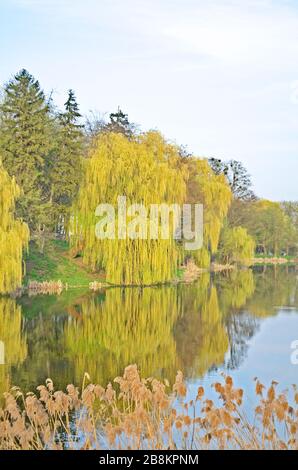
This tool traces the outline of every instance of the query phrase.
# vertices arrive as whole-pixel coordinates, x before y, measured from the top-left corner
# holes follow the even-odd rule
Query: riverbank
[[[67,242],[62,240],[49,240],[45,245],[44,253],[40,253],[36,244],[31,241],[29,252],[25,259],[26,269],[26,274],[21,292],[29,293],[29,295],[42,294],[58,294],[63,290],[77,288],[95,291],[112,286],[112,284],[106,282],[104,273],[95,273],[88,269],[83,263],[80,257],[73,258],[69,253],[69,246]],[[238,268],[234,265],[224,265],[213,262],[209,268],[199,268],[193,261],[189,261],[185,266],[181,266],[177,272],[177,274],[171,283],[175,284],[183,282],[193,282],[199,278],[202,273],[207,272],[227,272]],[[251,260],[251,266],[258,265],[272,265],[297,264],[298,260],[290,257],[262,257],[258,256]]]
[[[66,290],[74,288],[85,288],[95,291],[105,287],[111,287],[111,283],[106,282],[104,273],[95,273],[88,269],[83,263],[81,257],[74,258],[70,256],[68,242],[61,240],[49,240],[46,245],[43,254],[39,251],[37,245],[33,242],[30,243],[30,251],[25,259],[26,269],[26,276],[25,276],[22,290],[32,295],[39,294],[59,294],[62,290]],[[183,282],[194,282],[203,272],[214,272],[229,271],[237,268],[232,265],[223,265],[215,263],[211,264],[210,268],[199,268],[193,261],[189,261],[186,265],[180,267],[177,271],[177,275],[170,283],[175,284]]]
[[[47,283],[45,282],[61,283],[68,288],[89,288],[89,284],[95,281],[100,282],[104,282],[104,276],[99,273],[92,273],[82,262],[81,258],[72,258],[69,254],[69,246],[67,242],[62,240],[49,240],[45,246],[44,253],[40,253],[37,246],[34,242],[30,242],[29,253],[25,258],[26,270],[23,286],[26,290],[30,283]]]

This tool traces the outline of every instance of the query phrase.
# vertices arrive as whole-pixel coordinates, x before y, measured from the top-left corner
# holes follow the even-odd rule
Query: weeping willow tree
[[[176,345],[173,335],[174,326],[180,314],[181,304],[175,287],[168,288],[126,289],[111,289],[107,291],[104,299],[97,297],[86,298],[81,305],[80,316],[76,319],[72,318],[65,326],[64,334],[67,353],[70,359],[74,361],[75,377],[79,381],[86,370],[94,380],[106,384],[121,372],[126,365],[132,363],[137,363],[144,376],[154,375],[160,377],[163,371],[167,378],[173,380],[179,367],[177,362]]]
[[[232,199],[232,193],[224,174],[215,174],[205,159],[189,158],[186,163],[189,174],[187,186],[187,202],[203,204],[204,208],[204,238],[203,247],[195,252],[189,253],[196,261],[199,266],[204,268],[209,266],[211,257],[216,253],[218,248],[221,230]]]
[[[29,234],[29,230],[27,225],[21,221],[14,218],[15,200],[20,195],[20,191],[14,179],[12,179],[4,169],[0,160],[0,294],[5,294],[13,291],[21,285],[23,270],[22,261],[23,249],[28,246]]]
[[[150,132],[131,140],[118,133],[105,133],[99,137],[96,145],[92,148],[90,158],[87,164],[86,173],[74,210],[73,222],[71,230],[71,245],[76,253],[82,252],[84,262],[94,270],[105,270],[107,281],[118,284],[128,285],[132,284],[143,285],[166,281],[173,278],[180,260],[180,250],[172,235],[165,240],[160,236],[161,224],[157,223],[158,239],[151,239],[149,235],[149,209],[147,214],[139,214],[143,222],[138,224],[125,213],[124,218],[127,225],[135,224],[136,234],[135,239],[119,236],[118,231],[123,217],[118,205],[118,196],[125,196],[127,207],[133,204],[143,204],[147,210],[151,204],[181,204],[185,201],[186,186],[185,182],[186,174],[177,168],[179,157],[178,149],[165,141],[158,132]],[[97,237],[95,231],[98,220],[95,215],[96,208],[101,202],[113,205],[115,212],[115,239]],[[170,213],[169,222],[169,233],[174,234],[176,221],[174,216]],[[144,219],[146,238],[144,235]]]
[[[0,330],[1,352],[5,356],[1,358],[5,364],[0,364],[0,397],[2,398],[4,392],[7,392],[11,386],[11,367],[21,364],[25,359],[27,355],[27,346],[26,337],[23,333],[22,328],[22,320],[21,307],[12,299],[4,297],[0,299]]]
[[[255,251],[255,243],[252,237],[248,233],[246,229],[242,227],[235,227],[233,228],[225,227],[221,233],[221,237],[218,256],[219,259],[226,264],[231,264],[250,265]]]

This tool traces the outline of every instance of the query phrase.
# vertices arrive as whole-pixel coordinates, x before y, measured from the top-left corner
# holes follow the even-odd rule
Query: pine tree
[[[73,90],[69,90],[68,98],[65,104],[65,112],[58,114],[56,144],[56,148],[51,156],[49,164],[50,194],[50,203],[52,207],[53,222],[55,226],[59,220],[63,221],[62,226],[67,222],[64,218],[68,218],[69,209],[78,191],[81,176],[82,166],[83,142],[83,127],[79,122],[81,116],[77,102]]]
[[[68,92],[68,98],[64,105],[65,107],[66,112],[62,114],[61,115],[61,121],[70,126],[70,128],[76,128],[74,129],[82,128],[82,126],[78,124],[77,123],[78,119],[81,118],[81,113],[80,115],[79,108],[78,103],[77,103],[74,91],[71,88]]]
[[[18,288],[21,284],[23,269],[22,261],[23,249],[27,246],[29,238],[29,230],[27,225],[21,221],[15,219],[14,214],[16,198],[20,197],[20,190],[14,179],[10,177],[3,167],[0,160],[0,294],[12,292]]]
[[[0,107],[0,146],[3,164],[10,176],[14,176],[22,191],[22,198],[18,201],[17,214],[25,220],[33,230],[39,229],[45,223],[47,195],[44,172],[45,162],[50,150],[51,134],[51,123],[49,106],[38,82],[26,70],[22,70],[4,87],[4,97]]]
[[[109,117],[111,119],[108,123],[103,126],[102,131],[107,132],[109,132],[120,133],[124,135],[128,138],[132,138],[135,132],[136,128],[136,126],[129,121],[128,116],[129,115],[125,114],[119,107],[115,113],[111,113]]]

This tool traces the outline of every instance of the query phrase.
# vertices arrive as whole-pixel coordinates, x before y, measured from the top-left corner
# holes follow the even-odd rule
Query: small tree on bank
[[[242,227],[235,227],[233,228],[225,227],[222,232],[219,247],[218,257],[220,261],[227,264],[250,265],[252,259],[254,255],[255,248],[255,244],[253,239],[248,233],[246,229]]]

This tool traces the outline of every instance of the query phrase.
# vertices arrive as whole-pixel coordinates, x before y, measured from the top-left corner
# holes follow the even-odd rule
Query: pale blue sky
[[[287,199],[298,199],[297,177],[298,173],[298,1],[257,0],[25,0],[0,0],[0,83],[6,81],[21,68],[27,68],[41,83],[46,92],[54,91],[54,99],[60,106],[65,100],[66,89],[71,88],[75,90],[83,113],[93,110],[102,113],[114,111],[119,104],[128,114],[130,118],[144,129],[157,128],[168,138],[185,145],[197,155],[239,159],[245,163],[254,180],[256,192],[261,196],[276,200]]]

